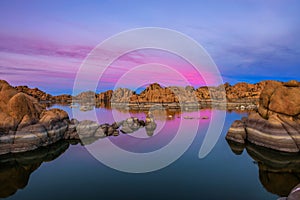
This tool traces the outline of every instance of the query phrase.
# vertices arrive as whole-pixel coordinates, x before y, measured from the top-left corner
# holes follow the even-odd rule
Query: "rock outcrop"
[[[32,96],[40,101],[45,101],[49,103],[66,104],[70,104],[74,101],[79,102],[83,104],[88,103],[95,106],[107,106],[111,104],[127,104],[143,106],[149,104],[158,103],[178,107],[178,103],[189,104],[193,107],[210,107],[212,101],[222,101],[226,100],[229,108],[232,109],[236,109],[237,105],[244,107],[240,109],[254,109],[255,106],[246,107],[250,104],[257,104],[261,92],[268,81],[263,81],[255,84],[239,83],[231,86],[229,83],[215,87],[209,87],[205,86],[197,88],[197,89],[191,86],[181,87],[175,86],[163,87],[157,83],[150,84],[145,90],[138,94],[136,92],[126,88],[119,88],[115,90],[109,90],[98,94],[91,91],[83,92],[74,97],[66,94],[55,96],[46,93],[36,88],[32,89],[25,86],[20,86],[16,87],[17,90]]]
[[[204,86],[196,89],[192,86],[180,87],[175,86],[163,87],[156,83],[151,84],[143,91],[139,94],[137,94],[133,91],[127,89],[121,88],[114,91],[112,97],[112,102],[118,102],[141,103],[146,103],[148,102],[157,103],[184,102],[197,102],[205,100],[221,100],[225,98],[229,101],[232,102],[244,100],[258,99],[263,88],[268,81],[263,81],[255,84],[239,83],[232,86],[228,83],[215,87],[210,87]],[[107,95],[100,95],[103,97]],[[103,100],[100,97],[99,100]]]
[[[108,104],[111,100],[113,92],[113,90],[107,90],[107,91],[100,93],[96,96],[97,102],[105,102],[103,103]]]
[[[53,97],[52,95],[48,94],[45,92],[37,88],[34,88],[32,89],[27,86],[18,86],[14,88],[19,92],[21,92],[29,95],[35,98],[40,101],[51,101]]]
[[[152,136],[154,131],[157,126],[152,115],[147,115],[145,121],[141,120],[137,118],[133,117],[123,120],[119,122],[115,122],[111,124],[106,123],[102,124],[98,124],[97,122],[88,120],[78,121],[76,119],[72,119],[69,125],[69,129],[64,135],[64,139],[69,140],[81,140],[81,144],[89,144],[101,138],[112,136],[117,136],[121,133],[125,134],[129,134],[134,132],[144,127],[148,136]]]
[[[134,118],[129,118],[120,122],[116,122],[112,124],[105,124],[99,125],[97,122],[85,120],[80,122],[75,119],[69,120],[69,116],[65,111],[58,109],[52,109],[48,110],[33,97],[26,94],[11,86],[5,81],[0,81],[0,154],[14,153],[30,151],[44,146],[48,146],[62,140],[80,140],[84,144],[90,143],[100,138],[108,136],[118,136],[120,127],[122,133],[131,133],[145,126],[147,134],[152,135],[156,127],[156,124],[152,116],[147,116],[145,121]],[[80,94],[77,98],[88,101],[91,98],[96,98],[96,94],[92,92],[86,92]],[[122,97],[121,92],[128,92],[129,90],[120,91],[118,94]]]
[[[57,109],[46,110],[46,108],[39,103],[38,100],[22,92],[20,92],[5,81],[0,80],[0,154],[20,152],[33,150],[41,146],[46,146],[56,142],[63,138],[64,132],[68,130],[69,118],[65,111]]]
[[[200,87],[196,89],[191,86],[181,87],[175,86],[163,87],[157,83],[150,84],[146,89],[139,94],[135,93],[135,92],[125,88],[120,88],[112,92],[110,101],[106,100],[110,98],[105,98],[105,102],[108,102],[113,107],[133,110],[140,109],[148,110],[153,104],[159,104],[168,109],[177,109],[184,108],[194,109],[214,107],[232,109],[239,109],[243,110],[246,109],[251,110],[255,109],[261,92],[267,81],[264,81],[256,84],[239,83],[232,86],[228,83],[215,87]],[[104,102],[103,98],[108,96],[103,93],[100,93],[97,98],[97,102]]]
[[[252,113],[246,118],[234,122],[226,135],[226,139],[241,143],[248,141],[254,144],[281,151],[290,152],[300,152],[300,83],[296,81],[290,81],[285,83],[273,81],[267,81],[263,91],[261,92],[258,111],[256,113]]]
[[[228,101],[232,102],[243,99],[251,100],[255,99],[259,99],[261,92],[265,86],[267,82],[268,81],[262,81],[260,82],[255,84],[251,84],[243,82],[238,83],[232,86],[227,83],[224,84],[224,85],[226,92],[226,96]]]

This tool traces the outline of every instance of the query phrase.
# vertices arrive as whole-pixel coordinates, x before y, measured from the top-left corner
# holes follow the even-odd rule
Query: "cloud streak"
[[[0,78],[6,79],[15,84],[25,84],[35,82],[37,87],[46,87],[51,89],[49,85],[59,88],[59,92],[70,92],[76,73],[84,59],[93,48],[106,38],[121,31],[133,28],[148,26],[155,26],[174,29],[188,35],[204,46],[218,66],[225,80],[234,83],[241,80],[253,82],[257,82],[266,78],[283,80],[290,79],[299,79],[300,75],[300,45],[299,41],[300,31],[300,2],[295,0],[279,1],[268,0],[264,1],[253,0],[237,1],[230,0],[222,1],[203,1],[189,0],[184,2],[178,1],[143,2],[134,0],[126,2],[118,1],[82,3],[81,1],[39,2],[28,1],[19,3],[17,7],[12,1],[0,1]],[[149,51],[137,51],[123,56],[113,63],[105,74],[103,84],[105,89],[110,89],[121,76],[135,66],[147,63],[161,63],[172,67],[187,78],[195,86],[202,84],[200,76],[194,72],[192,67],[180,58],[159,52]],[[158,80],[169,79],[170,85],[182,84],[177,78],[149,71],[146,69],[140,72]],[[114,53],[102,51],[99,56],[104,58]],[[210,76],[204,72],[204,76]],[[132,12],[132,7],[136,8]]]

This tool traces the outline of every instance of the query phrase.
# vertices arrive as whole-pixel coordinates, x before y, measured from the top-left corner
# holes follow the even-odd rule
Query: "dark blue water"
[[[14,199],[28,200],[41,199],[47,200],[58,199],[125,199],[235,199],[277,199],[278,196],[267,191],[262,185],[259,179],[259,172],[257,164],[254,163],[252,158],[244,151],[242,155],[237,156],[231,150],[228,144],[224,138],[227,131],[233,121],[247,115],[246,113],[227,112],[226,121],[221,136],[212,151],[203,159],[199,159],[198,154],[204,137],[203,132],[207,127],[199,128],[199,131],[194,141],[187,151],[175,162],[164,168],[153,172],[137,174],[121,172],[110,168],[106,166],[97,160],[87,151],[85,147],[79,144],[70,146],[64,153],[54,160],[47,162],[43,162],[40,167],[33,171],[26,186],[6,199]],[[109,111],[99,110],[102,114]],[[165,124],[172,123],[172,119]]]

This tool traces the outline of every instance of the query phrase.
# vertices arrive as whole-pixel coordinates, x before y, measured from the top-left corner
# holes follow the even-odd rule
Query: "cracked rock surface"
[[[52,109],[48,110],[38,102],[35,98],[17,90],[6,82],[7,81],[0,80],[0,154],[13,153],[33,150],[39,147],[49,145],[58,141],[63,138],[64,134],[68,128],[69,120],[68,114],[64,111],[59,109]]]
[[[286,82],[268,81],[260,96],[259,107],[257,112],[249,114],[249,116],[240,120],[236,120],[231,126],[225,138],[229,140],[240,143],[244,143],[248,141],[257,145],[285,152],[300,152],[300,83],[297,81],[291,80],[293,81]]]

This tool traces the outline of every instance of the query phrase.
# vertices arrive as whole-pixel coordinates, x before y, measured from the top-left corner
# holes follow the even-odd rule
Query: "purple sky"
[[[74,79],[79,66],[90,51],[103,40],[122,31],[134,28],[147,27],[160,27],[174,29],[191,37],[201,44],[208,52],[216,63],[222,75],[224,80],[233,84],[239,81],[256,82],[261,80],[270,79],[280,80],[299,79],[300,53],[300,1],[274,0],[257,1],[253,0],[235,1],[196,1],[146,1],[141,0],[131,1],[115,1],[111,0],[93,1],[37,1],[29,0],[25,1],[1,0],[0,5],[0,78],[8,81],[14,85],[28,85],[32,87],[38,87],[53,94],[71,93]],[[112,88],[121,75],[132,67],[149,62],[163,63],[178,70],[195,86],[203,84],[201,77],[197,76],[190,65],[183,60],[166,53],[155,53],[147,51],[140,51],[131,53],[123,56],[113,64],[103,80],[103,88],[108,89]],[[139,72],[141,75],[147,74],[158,82],[163,79],[169,84],[178,85],[183,83],[174,76],[168,75],[167,72],[156,73],[147,70]],[[128,82],[128,87],[135,87]]]

